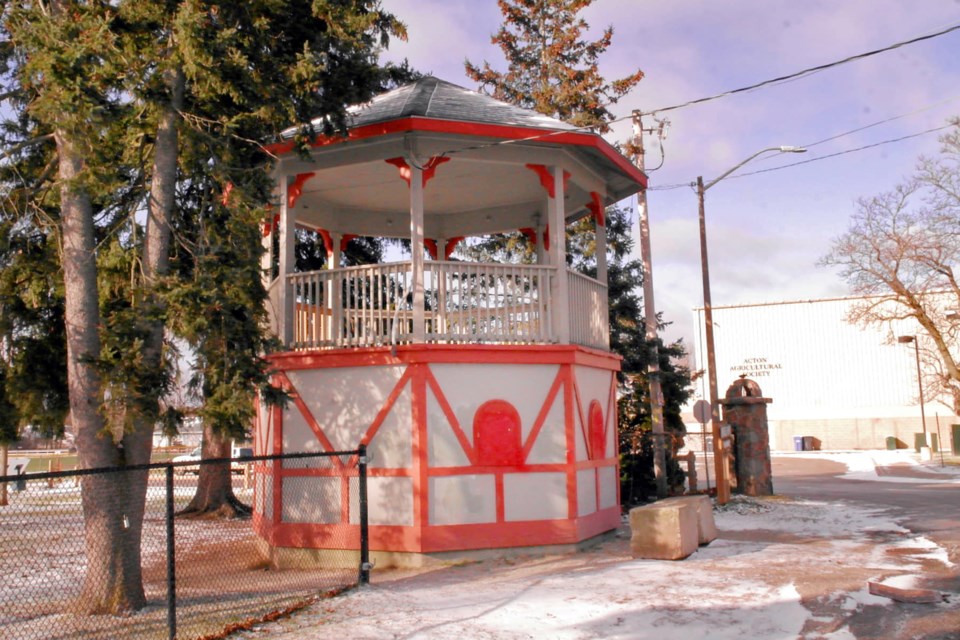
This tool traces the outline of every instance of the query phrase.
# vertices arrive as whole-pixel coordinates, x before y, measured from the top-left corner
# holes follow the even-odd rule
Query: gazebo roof
[[[354,128],[408,117],[421,117],[433,119],[558,130],[577,130],[573,126],[556,119],[496,99],[431,76],[427,76],[416,81],[375,97],[370,102],[349,107],[349,127]],[[294,135],[296,129],[287,129],[282,136],[288,138]],[[319,120],[312,123],[316,126],[322,124]]]
[[[317,136],[309,158],[301,158],[291,151],[295,127],[282,132],[282,140],[271,148],[281,159],[276,171],[283,175],[301,177],[294,215],[298,223],[342,233],[401,237],[406,234],[400,218],[410,207],[407,187],[397,169],[404,164],[433,168],[423,203],[427,238],[479,235],[536,226],[544,219],[545,193],[536,167],[560,166],[570,180],[565,192],[565,216],[568,221],[586,214],[588,203],[611,204],[646,187],[646,176],[600,135],[432,77],[426,77],[349,108],[348,136]]]

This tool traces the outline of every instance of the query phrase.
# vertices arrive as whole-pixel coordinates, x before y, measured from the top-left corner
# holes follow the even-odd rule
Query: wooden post
[[[570,320],[569,295],[565,254],[565,235],[564,184],[562,167],[554,165],[550,169],[554,185],[554,197],[548,197],[547,203],[550,245],[549,251],[550,263],[556,270],[552,285],[553,325],[553,336],[561,344],[570,344]]]
[[[423,190],[422,169],[415,164],[410,163],[410,227],[413,299],[412,304],[413,331],[412,338],[415,343],[422,344],[425,340],[424,281],[424,231]]]

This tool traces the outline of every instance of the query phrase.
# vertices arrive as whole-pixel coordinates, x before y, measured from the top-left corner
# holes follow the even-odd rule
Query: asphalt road
[[[815,500],[843,500],[892,509],[903,526],[915,532],[923,533],[946,548],[954,562],[960,563],[960,485],[931,482],[886,482],[853,480],[840,477],[846,470],[845,465],[829,460],[829,453],[821,457],[773,457],[772,462],[775,493]]]

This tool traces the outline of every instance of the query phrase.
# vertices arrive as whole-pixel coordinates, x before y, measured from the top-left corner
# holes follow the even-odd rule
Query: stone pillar
[[[772,495],[773,491],[767,413],[766,405],[773,401],[764,397],[758,384],[754,381],[742,376],[728,388],[725,398],[721,402],[723,410],[723,420],[732,427],[734,438],[734,468],[738,492],[752,496]]]

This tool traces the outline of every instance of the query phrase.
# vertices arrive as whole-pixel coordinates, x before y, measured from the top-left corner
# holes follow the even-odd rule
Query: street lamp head
[[[903,344],[908,344],[914,342],[916,336],[910,335],[904,335],[897,338],[897,342]]]
[[[779,151],[785,153],[804,153],[808,150],[805,148],[800,146],[786,145],[782,145],[779,147]]]

